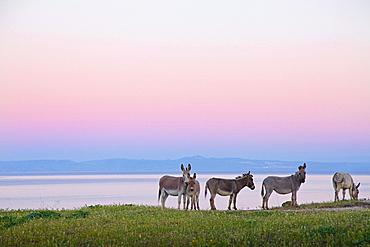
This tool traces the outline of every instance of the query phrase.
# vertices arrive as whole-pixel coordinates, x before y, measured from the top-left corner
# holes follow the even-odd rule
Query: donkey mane
[[[250,174],[250,172],[247,174],[245,174],[245,173],[234,178],[237,179],[235,180],[241,179],[248,176],[249,175],[253,176],[252,177],[254,176]]]

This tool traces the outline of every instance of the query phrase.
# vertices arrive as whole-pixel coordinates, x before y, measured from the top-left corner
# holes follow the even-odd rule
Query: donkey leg
[[[215,203],[214,204],[214,199],[216,195],[215,194],[211,194],[210,201],[211,210],[216,210]]]
[[[197,195],[196,198],[196,209],[199,210],[200,210],[199,203],[199,195]]]
[[[193,195],[191,199],[191,210],[195,209],[194,210],[196,209],[195,204],[195,196]]]
[[[233,198],[233,194],[231,194],[229,198],[228,209],[229,210],[231,210],[231,206]]]
[[[298,206],[297,199],[297,194],[296,196],[297,192],[295,190],[294,192],[293,190],[291,199],[292,203],[292,206]]]
[[[167,198],[169,195],[166,191],[162,191],[161,199],[161,203],[162,209],[165,209],[165,202]]]
[[[180,192],[178,195],[178,210],[180,210],[181,201],[182,195]],[[184,207],[185,209],[185,205],[184,203]]]
[[[187,196],[186,201],[186,205],[185,210],[187,210],[190,202],[190,200],[189,196]]]
[[[234,210],[237,210],[236,204],[237,194],[234,194],[233,198],[233,202],[234,208],[233,206]]]
[[[262,209],[265,209],[265,197],[263,197],[262,200]]]
[[[346,189],[343,188],[342,191],[343,196],[343,200],[345,200],[345,193]]]
[[[335,189],[335,194],[334,201],[339,201],[339,195],[338,197],[339,190],[337,189]]]
[[[264,196],[263,199],[263,203],[262,208],[268,210],[266,209],[270,209],[268,207],[268,203],[269,197]]]
[[[339,193],[341,189],[338,185],[335,191],[335,195],[336,201],[337,201],[341,200],[339,198]]]
[[[262,208],[265,209],[269,209],[268,206],[268,201],[270,196],[272,192],[273,191],[267,191],[266,189],[266,193],[263,197],[263,203]]]

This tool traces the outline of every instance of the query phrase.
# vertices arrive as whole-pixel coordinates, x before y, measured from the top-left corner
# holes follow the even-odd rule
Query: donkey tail
[[[264,184],[262,184],[261,191],[261,196],[264,197]]]
[[[159,202],[161,194],[161,188],[159,188],[158,197],[158,202]]]
[[[209,188],[207,183],[206,182],[205,189],[205,199],[207,196],[207,191]]]

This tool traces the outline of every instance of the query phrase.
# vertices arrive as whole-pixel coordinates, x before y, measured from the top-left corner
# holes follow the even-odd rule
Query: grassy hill
[[[318,203],[314,205],[302,205],[298,210],[284,211],[276,209],[265,211],[188,211],[172,209],[162,210],[158,207],[129,205],[93,206],[87,206],[78,210],[42,211],[19,210],[15,211],[0,210],[0,246],[7,246],[150,246],[370,246],[370,209],[354,210],[306,210],[312,207],[320,207]],[[349,201],[332,204],[326,204],[325,207],[336,206],[354,203]]]

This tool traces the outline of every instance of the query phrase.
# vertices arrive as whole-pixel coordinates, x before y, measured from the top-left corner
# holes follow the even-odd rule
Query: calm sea
[[[76,209],[88,205],[112,205],[117,204],[160,205],[158,202],[158,181],[162,175],[44,175],[40,176],[0,176],[0,209]],[[331,181],[332,175],[307,175],[306,183],[303,183],[298,193],[298,203],[322,202],[333,201],[334,197],[334,193]],[[253,191],[246,187],[238,194],[237,205],[239,209],[259,209],[261,205],[261,197],[260,193],[262,181],[267,175],[254,175],[256,189]],[[236,176],[228,175],[199,175],[197,177],[201,184],[201,190],[200,205],[202,209],[209,209],[209,192],[206,200],[204,197],[204,186],[206,181],[212,177],[234,178]],[[370,198],[370,175],[353,175],[356,184],[361,181],[360,192],[360,198]],[[274,192],[271,196],[269,202],[269,206],[277,206],[290,199],[290,195],[279,195]],[[215,202],[218,209],[227,209],[228,197],[216,196]],[[167,207],[177,208],[177,197],[170,196],[165,203]],[[345,198],[349,198],[348,191]]]

